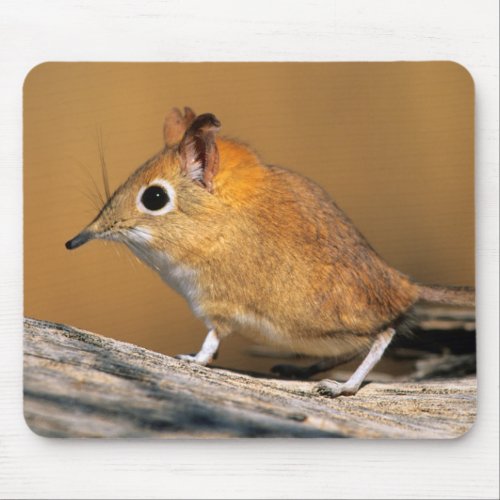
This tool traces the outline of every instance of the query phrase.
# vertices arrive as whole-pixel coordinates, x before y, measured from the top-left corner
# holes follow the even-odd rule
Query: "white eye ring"
[[[174,189],[169,182],[163,179],[155,179],[148,184],[141,187],[138,193],[136,200],[136,204],[139,211],[156,216],[162,215],[171,211],[175,208],[176,194]],[[151,210],[145,207],[142,201],[142,196],[146,189],[152,186],[160,186],[165,189],[168,196],[169,200],[166,205],[162,208],[158,210]]]

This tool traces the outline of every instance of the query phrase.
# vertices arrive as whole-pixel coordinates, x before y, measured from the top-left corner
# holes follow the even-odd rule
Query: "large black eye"
[[[145,208],[149,210],[154,211],[162,209],[169,201],[169,197],[167,193],[163,187],[156,185],[152,185],[147,188],[142,195],[141,201]]]

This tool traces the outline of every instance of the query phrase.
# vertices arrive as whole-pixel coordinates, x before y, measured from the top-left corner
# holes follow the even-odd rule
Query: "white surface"
[[[0,111],[0,214],[1,220],[0,309],[0,498],[150,498],[235,497],[272,498],[498,498],[498,346],[498,0],[340,1],[179,1],[35,1],[3,0],[0,7]],[[217,442],[103,441],[47,440],[33,435],[22,421],[22,82],[30,67],[48,60],[137,60],[434,60],[452,59],[465,65],[475,78],[477,101],[477,213],[479,393],[479,415],[475,427],[462,439],[446,442],[250,440]]]

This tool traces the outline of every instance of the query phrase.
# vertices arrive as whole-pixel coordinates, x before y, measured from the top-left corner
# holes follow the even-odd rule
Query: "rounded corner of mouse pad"
[[[203,63],[44,62],[29,70],[23,86],[24,176],[24,419],[31,430],[42,437],[211,438],[251,437],[449,439],[467,434],[476,417],[474,145],[474,76],[458,61],[394,62],[301,62]]]

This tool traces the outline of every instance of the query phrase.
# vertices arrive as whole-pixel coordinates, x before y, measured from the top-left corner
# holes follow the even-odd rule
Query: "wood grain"
[[[313,393],[314,383],[262,378],[188,363],[132,345],[60,324],[25,319],[24,410],[27,423],[39,435],[55,437],[346,437],[371,438],[453,438],[464,434],[474,422],[476,409],[476,377],[382,384],[369,383],[355,397],[331,399]]]

